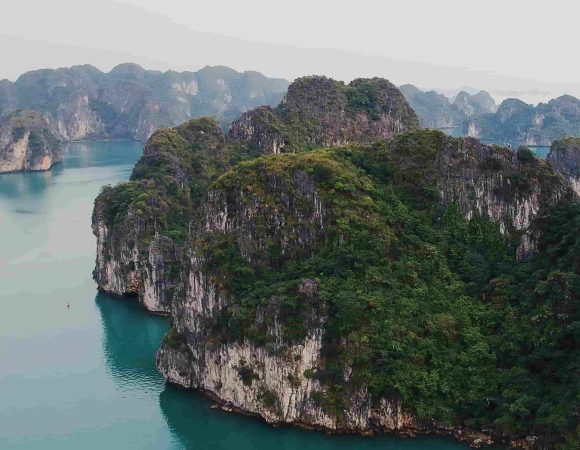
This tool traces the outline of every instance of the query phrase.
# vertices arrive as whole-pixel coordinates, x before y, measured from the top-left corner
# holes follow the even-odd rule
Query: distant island
[[[144,69],[136,64],[127,63],[119,65],[106,74],[91,65],[77,66],[55,70],[49,69],[27,72],[14,81],[0,80],[0,115],[18,109],[36,110],[44,114],[54,129],[57,137],[65,141],[72,140],[121,138],[145,140],[158,128],[175,126],[189,119],[204,116],[214,116],[224,128],[243,112],[260,105],[277,104],[288,87],[287,80],[268,78],[257,72],[250,71],[241,73],[227,67],[206,67],[196,72],[163,72]]]
[[[457,128],[462,129],[465,123],[469,118],[478,116],[489,113],[493,113],[497,110],[497,106],[490,94],[485,91],[481,91],[473,95],[461,90],[453,100],[433,90],[427,91],[423,91],[412,85],[404,85],[399,88],[411,106],[418,115],[421,125],[426,128],[446,129],[447,128]]]
[[[506,99],[498,106],[487,92],[481,91],[474,95],[461,91],[453,100],[432,90],[425,92],[412,85],[403,85],[400,89],[418,116],[422,126],[427,128],[448,129],[456,128],[458,134],[477,138],[488,143],[504,144],[516,147],[521,145],[538,146],[549,146],[556,140],[571,136],[580,136],[580,100],[570,95],[565,95],[535,106],[526,103],[518,99]]]
[[[15,111],[0,117],[0,173],[19,171],[37,171],[48,170],[54,164],[62,161],[62,151],[60,141],[56,138],[46,117],[41,113],[34,111]]]
[[[553,141],[572,136],[580,136],[580,100],[572,96],[566,95],[535,106],[527,104],[517,99],[508,99],[502,102],[496,113],[484,114],[471,118],[464,123],[464,131],[467,135],[487,141],[515,146],[521,145],[540,146],[549,146]]]

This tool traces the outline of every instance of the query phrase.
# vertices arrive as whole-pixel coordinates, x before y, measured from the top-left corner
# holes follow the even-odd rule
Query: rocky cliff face
[[[577,196],[580,197],[580,138],[567,138],[562,140],[554,141],[547,158],[552,164],[556,170],[569,180]]]
[[[54,135],[47,120],[42,114],[31,111],[18,111],[4,115],[0,120],[0,172],[27,171],[41,171],[50,169],[54,163],[62,162],[62,150],[59,142]]]
[[[35,71],[24,74],[14,83],[4,80],[0,84],[0,114],[17,109],[30,109],[40,111],[48,117],[60,139],[69,140],[111,138],[128,138],[145,140],[158,128],[177,125],[191,118],[206,116],[217,116],[223,127],[244,111],[263,104],[274,104],[278,102],[288,85],[287,81],[267,78],[256,72],[239,73],[226,67],[207,67],[197,72],[161,72],[145,70],[135,64],[121,64],[108,73],[104,73],[91,66],[77,66],[65,69]]]
[[[226,138],[216,123],[207,119],[194,120],[173,129],[163,129],[154,134],[146,144],[143,157],[136,166],[128,185],[105,189],[97,199],[93,217],[93,232],[97,238],[97,261],[94,277],[101,290],[118,295],[137,295],[141,303],[153,312],[167,312],[179,274],[180,252],[174,241],[184,239],[194,210],[201,199],[209,182],[237,160],[261,153],[277,153],[297,148],[298,141],[292,139],[304,131],[295,129],[299,108],[311,108],[304,115],[317,131],[316,137],[308,140],[311,145],[322,142],[339,145],[346,138],[357,141],[393,135],[400,128],[416,126],[416,118],[395,88],[385,80],[371,79],[370,86],[378,91],[367,92],[372,111],[377,111],[376,120],[369,117],[369,113],[356,110],[341,131],[338,120],[347,112],[347,98],[342,84],[325,78],[313,77],[296,81],[291,87],[286,99],[274,110],[268,107],[262,107],[245,114],[233,124]],[[283,121],[287,115],[294,118],[287,121],[284,133],[272,126],[272,122]],[[317,97],[314,93],[321,82],[326,88]],[[195,84],[179,88],[196,91]],[[248,127],[249,116],[256,120]],[[172,273],[173,279],[169,279],[166,273]],[[173,219],[168,223],[167,214]],[[176,211],[168,212],[173,207]]]
[[[328,323],[333,307],[321,292],[328,288],[311,274],[298,276],[293,289],[300,313],[289,323],[288,291],[277,289],[273,295],[262,291],[256,303],[240,301],[239,271],[253,283],[260,284],[259,272],[277,271],[290,261],[313,258],[335,232],[343,213],[322,182],[332,169],[323,164],[342,164],[338,155],[315,152],[294,158],[283,155],[246,164],[227,173],[211,186],[191,229],[191,243],[184,266],[183,291],[175,297],[172,309],[172,327],[157,356],[157,366],[168,380],[181,386],[206,391],[227,410],[237,410],[261,416],[270,423],[283,423],[341,432],[371,433],[388,431],[411,436],[422,433],[448,434],[477,445],[502,442],[498,436],[460,426],[450,427],[436,421],[420,419],[398,396],[373,396],[368,385],[357,384],[356,365],[352,358],[357,346],[344,335],[339,344],[346,354],[338,376],[345,388],[338,395],[321,374],[329,368]],[[569,186],[544,163],[502,148],[486,146],[474,140],[456,140],[437,133],[405,134],[372,151],[394,169],[393,178],[399,186],[437,186],[435,194],[442,205],[457,204],[468,219],[480,214],[500,223],[502,233],[524,234],[521,252],[530,250],[531,223],[538,213],[570,195]],[[515,446],[534,444],[532,440],[510,442]],[[350,240],[345,234],[337,242]],[[296,338],[296,327],[302,331]],[[424,183],[416,183],[420,175]]]
[[[233,122],[229,132],[229,137],[267,154],[294,151],[305,148],[330,147],[357,142],[368,143],[377,140],[389,138],[403,131],[419,127],[418,119],[399,90],[385,79],[357,79],[347,85],[325,77],[304,77],[291,84],[284,100],[275,108],[260,108],[243,114],[241,118]]]
[[[96,200],[93,215],[93,232],[97,239],[97,258],[94,276],[100,290],[119,296],[137,296],[140,302],[150,311],[160,313],[169,313],[171,300],[178,285],[180,273],[182,246],[193,210],[209,181],[214,177],[218,167],[223,171],[223,155],[225,151],[225,138],[217,123],[209,119],[199,119],[172,129],[160,129],[150,138],[145,147],[143,156],[134,169],[130,183],[114,187],[106,186]]]
[[[510,144],[514,146],[522,145],[549,146],[555,140],[570,136],[580,135],[580,100],[568,95],[551,100],[547,103],[541,103],[534,107],[516,99],[506,99],[499,107],[495,114],[486,114],[471,120],[463,126],[470,136],[479,137],[484,140],[504,144]]]
[[[122,232],[119,228],[113,232],[102,219],[96,219],[93,224],[93,231],[97,238],[97,257],[96,268],[93,275],[101,291],[118,296],[136,296],[149,312],[164,314],[169,314],[173,290],[177,287],[173,272],[178,270],[180,260],[179,251],[172,240],[156,233],[150,241],[142,242],[141,234],[146,230],[140,230],[138,220],[132,213],[128,213],[127,222],[135,220],[133,228],[127,224],[127,234],[118,235]]]
[[[171,383],[207,392],[226,409],[256,414],[271,423],[286,423],[338,432],[368,433],[389,431],[405,435],[436,433],[451,435],[476,445],[500,443],[533,448],[536,438],[487,429],[476,414],[502,409],[488,404],[502,393],[494,376],[497,360],[487,311],[479,299],[466,294],[475,284],[468,275],[486,264],[487,253],[507,245],[502,235],[517,245],[520,258],[532,252],[538,235],[534,219],[559,202],[573,197],[570,185],[545,162],[537,161],[527,149],[515,152],[469,139],[454,139],[433,131],[397,131],[418,125],[405,103],[391,103],[390,85],[378,80],[360,81],[349,87],[317,76],[296,82],[281,105],[252,111],[234,123],[227,137],[209,120],[192,121],[177,128],[160,130],[150,139],[129,183],[104,190],[96,200],[93,225],[98,247],[95,277],[100,289],[121,295],[137,294],[148,310],[170,312],[172,325],[157,356],[157,367]],[[391,139],[368,145],[340,146],[353,140],[373,141],[383,134]],[[298,152],[325,144],[339,147]]]
[[[485,145],[473,138],[455,139],[436,134],[427,134],[428,140],[421,142],[425,135],[419,139],[406,137],[391,142],[392,160],[396,167],[400,183],[417,184],[417,179],[428,180],[436,187],[441,204],[448,206],[457,203],[468,220],[477,215],[484,215],[499,224],[502,234],[522,234],[517,256],[524,258],[533,252],[537,238],[533,225],[534,220],[541,210],[562,200],[572,198],[570,186],[554,173],[546,162],[535,158],[530,150],[523,148],[516,152],[504,147]],[[423,148],[422,152],[416,154],[416,148]]]

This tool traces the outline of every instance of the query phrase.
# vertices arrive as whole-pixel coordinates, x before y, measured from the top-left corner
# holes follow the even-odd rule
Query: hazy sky
[[[205,65],[224,64],[240,70],[255,69],[269,75],[292,79],[303,74],[320,73],[346,80],[359,76],[385,76],[398,84],[413,83],[425,88],[432,87],[451,89],[467,85],[490,90],[498,97],[520,93],[531,101],[568,92],[580,95],[580,60],[571,51],[577,41],[580,0],[350,0],[81,0],[3,0],[0,21],[0,50],[3,60],[0,70],[0,78],[14,79],[25,70],[89,63],[107,71],[117,63],[131,60],[152,69],[196,69]]]

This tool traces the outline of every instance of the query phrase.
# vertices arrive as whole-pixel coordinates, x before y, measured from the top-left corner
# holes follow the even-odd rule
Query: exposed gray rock
[[[32,109],[44,113],[50,121],[60,139],[69,140],[115,138],[127,138],[145,140],[158,128],[177,125],[191,118],[206,116],[216,116],[224,127],[246,110],[265,104],[277,104],[289,84],[284,80],[268,78],[256,72],[239,73],[226,67],[206,67],[196,72],[162,72],[146,70],[134,64],[121,64],[108,73],[104,73],[88,65],[55,70],[39,70],[25,73],[14,83],[6,80],[0,81],[0,114],[18,109]]]
[[[54,163],[62,162],[62,150],[59,140],[55,137],[47,120],[42,114],[32,111],[15,111],[0,118],[0,172],[27,171],[42,171],[50,169]]]
[[[417,117],[399,90],[387,80],[378,78],[368,79],[356,79],[348,85],[325,77],[313,77],[300,78],[292,83],[284,100],[275,108],[263,107],[248,112],[232,123],[228,136],[232,139],[241,142],[264,153],[271,154],[296,151],[307,148],[340,146],[355,142],[367,143],[392,137],[403,131],[418,128],[419,124]]]

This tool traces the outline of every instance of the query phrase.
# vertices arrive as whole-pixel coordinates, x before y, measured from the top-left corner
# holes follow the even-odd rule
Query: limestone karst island
[[[52,0],[7,0],[0,35],[5,57],[0,73],[0,423],[0,449],[289,450],[465,450],[472,448],[539,450],[577,450],[580,439],[580,65],[563,43],[572,41],[580,7],[572,2],[474,1],[469,10],[456,0],[372,2],[274,2],[218,0],[203,5],[177,0]],[[475,23],[488,24],[490,33],[475,33]]]

